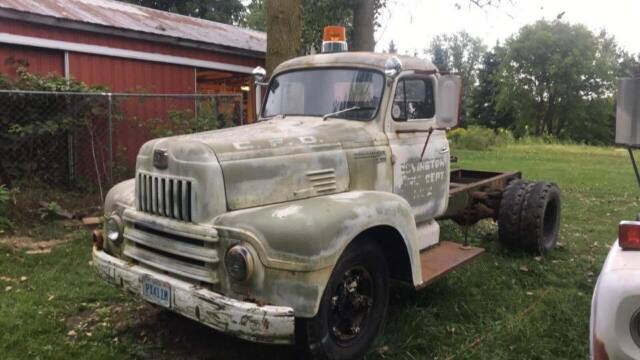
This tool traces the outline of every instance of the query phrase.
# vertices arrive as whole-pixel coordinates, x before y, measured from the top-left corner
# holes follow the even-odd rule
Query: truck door
[[[436,77],[432,75],[410,75],[399,77],[392,90],[392,101],[386,117],[385,126],[391,148],[393,168],[393,191],[407,200],[412,207],[416,223],[426,221],[444,213],[448,202],[450,155],[445,130],[434,130],[436,126]]]

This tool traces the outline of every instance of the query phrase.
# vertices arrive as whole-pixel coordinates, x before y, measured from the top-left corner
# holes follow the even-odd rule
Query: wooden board
[[[461,244],[447,241],[442,241],[437,245],[422,251],[420,255],[421,259],[422,274],[423,282],[418,287],[423,287],[434,281],[449,272],[465,264],[475,258],[484,253],[484,249],[476,247],[465,247]]]

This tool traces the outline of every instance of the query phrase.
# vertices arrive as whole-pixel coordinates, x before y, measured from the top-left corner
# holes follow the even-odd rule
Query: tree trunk
[[[357,0],[354,5],[353,11],[354,15],[353,30],[353,41],[352,43],[353,51],[374,51],[375,44],[374,37],[374,0]]]
[[[267,43],[266,66],[267,72],[270,76],[277,65],[289,59],[300,55],[302,32],[301,9],[301,0],[266,0],[267,27]]]

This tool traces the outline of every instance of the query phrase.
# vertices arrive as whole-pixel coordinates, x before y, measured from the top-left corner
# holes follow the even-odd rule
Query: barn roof
[[[216,22],[191,17],[110,0],[0,0],[0,16],[11,17],[22,20],[42,22],[43,18],[50,19],[49,24],[53,25],[80,28],[76,25],[86,25],[86,30],[118,34],[112,30],[119,30],[123,32],[141,34],[147,39],[160,41],[169,39],[184,40],[183,45],[205,44],[214,45],[231,51],[235,49],[263,56],[266,51],[266,36],[264,32],[256,31]]]

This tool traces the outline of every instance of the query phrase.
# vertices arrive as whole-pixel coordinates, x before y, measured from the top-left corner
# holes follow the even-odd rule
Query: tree
[[[513,125],[514,119],[511,113],[506,113],[497,109],[497,94],[500,88],[500,84],[498,76],[500,67],[504,56],[504,49],[498,43],[493,50],[485,52],[482,58],[482,64],[477,74],[477,79],[478,83],[471,94],[470,115],[471,121],[490,128],[496,130],[500,128],[509,128]]]
[[[231,24],[236,24],[242,19],[245,8],[240,0],[119,0],[126,2],[142,6],[189,16],[196,17],[219,22]]]
[[[546,21],[539,21],[534,24],[525,26],[515,35],[508,39],[505,45],[505,57],[500,70],[500,88],[497,98],[497,106],[499,111],[512,111],[518,119],[517,127],[520,132],[530,132],[536,136],[549,135],[556,137],[568,137],[576,140],[593,142],[604,141],[609,138],[611,126],[609,117],[600,115],[611,112],[610,99],[615,90],[615,76],[618,68],[619,54],[615,41],[603,32],[598,37],[582,25],[572,25],[557,20],[552,22]],[[597,133],[602,134],[595,139],[592,135]]]
[[[244,18],[241,19],[240,24],[241,25],[248,28],[261,31],[266,31],[266,15],[265,0],[251,0],[251,2],[246,5]]]
[[[302,25],[300,13],[301,9],[301,0],[280,0],[276,1],[266,1],[267,27],[267,50],[266,65],[268,74],[272,73],[276,66],[282,62],[294,57],[300,55],[302,34]]]
[[[469,118],[470,114],[470,98],[477,81],[478,69],[482,58],[482,54],[487,50],[481,39],[474,37],[463,31],[453,34],[441,34],[434,37],[429,47],[423,51],[431,56],[432,62],[437,66],[440,71],[446,71],[457,72],[461,74],[463,81],[463,120]]]
[[[357,0],[352,4],[353,8],[353,51],[374,51],[375,43],[374,38],[376,9],[375,8],[374,0]]]
[[[394,41],[392,40],[391,40],[388,46],[387,52],[391,54],[397,54],[398,51]]]
[[[375,29],[379,25],[376,20],[382,9],[386,6],[387,0],[303,0],[303,46],[305,53],[309,53],[313,50],[319,52],[321,48],[323,28],[328,25],[341,25],[346,27],[348,40],[350,50],[361,51],[373,51],[375,44],[373,36]]]

